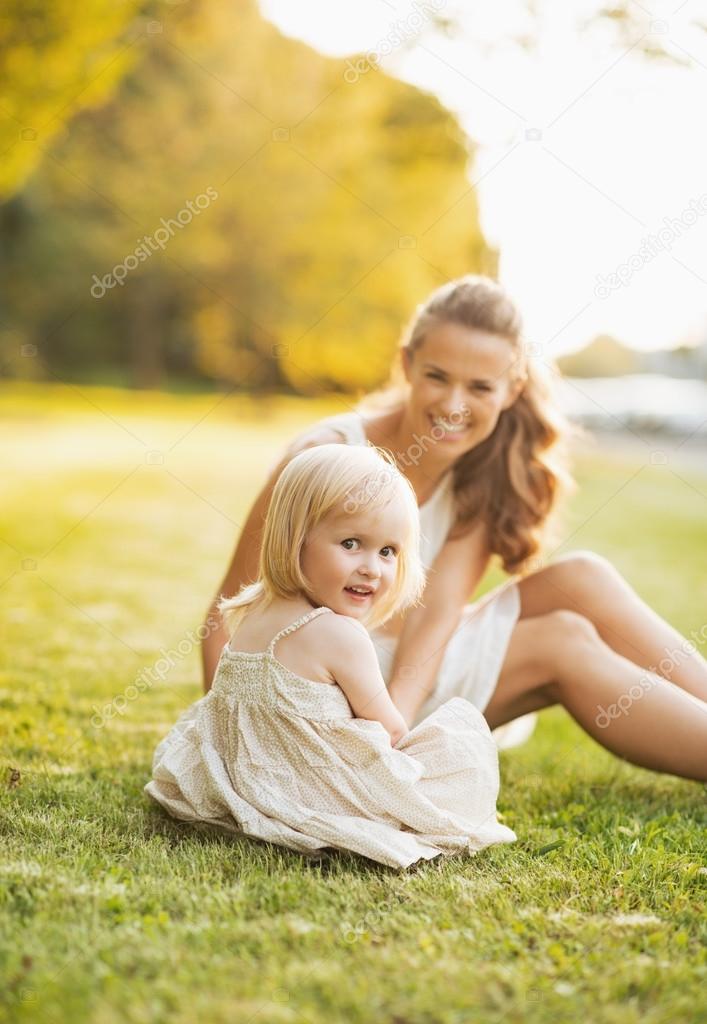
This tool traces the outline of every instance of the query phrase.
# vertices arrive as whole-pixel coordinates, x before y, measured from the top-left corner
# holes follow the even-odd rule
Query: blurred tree
[[[433,97],[371,68],[353,84],[344,78],[347,66],[284,36],[261,17],[254,0],[200,0],[174,9],[164,26],[154,24],[133,51],[141,56],[103,107],[82,111],[20,196],[0,210],[0,218],[16,225],[5,268],[13,281],[10,317],[54,372],[96,378],[126,367],[135,385],[158,385],[166,372],[211,378],[221,383],[249,389],[293,388],[310,394],[326,388],[354,391],[378,385],[385,376],[403,323],[432,287],[467,270],[496,271],[496,257],[479,230],[476,195],[466,176],[473,152],[452,115]],[[5,350],[17,351],[15,333]]]
[[[138,12],[146,6],[143,0],[123,0],[119,4],[106,0],[85,0],[80,6],[70,0],[4,0],[0,18],[0,200],[9,196],[21,186],[41,159],[46,147],[79,109],[102,104],[137,57],[135,44],[145,30]]]
[[[552,34],[547,29],[560,22],[586,41],[607,41],[619,57],[630,51],[652,62],[660,61],[667,66],[689,66],[694,62],[701,63],[692,50],[693,46],[704,53],[704,35],[707,31],[703,5],[679,3],[672,8],[642,3],[637,0],[615,0],[611,3],[589,0],[576,4],[558,5],[557,0],[528,0],[516,5],[508,5],[504,13],[505,31],[498,32],[495,22],[488,28],[482,5],[471,5],[461,0],[446,0],[443,17],[428,18],[428,35],[434,40],[435,36],[461,37],[477,53],[493,57],[495,53],[504,54],[511,46],[524,53],[541,54]],[[679,24],[680,44],[670,33]]]

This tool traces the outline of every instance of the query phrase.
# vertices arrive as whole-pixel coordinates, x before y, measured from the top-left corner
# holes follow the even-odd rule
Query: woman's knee
[[[590,551],[582,550],[560,558],[536,573],[530,574],[519,582],[521,601],[521,617],[528,618],[548,614],[561,609],[574,609],[595,621],[601,619],[601,609],[604,603],[615,594],[618,588],[626,587],[623,577],[607,559]]]
[[[602,643],[596,628],[589,618],[579,613],[566,609],[559,609],[543,617],[547,620],[548,654],[551,666],[556,674],[562,675],[568,664],[575,664],[577,659],[586,656],[590,650]]]
[[[621,574],[608,559],[601,555],[596,555],[591,551],[578,551],[554,563],[550,568],[554,570],[554,585],[577,604],[586,606],[588,610],[594,608],[596,600],[605,595],[609,596],[622,581]]]
[[[592,621],[580,614],[566,609],[558,609],[541,615],[525,619],[519,624],[517,639],[511,650],[523,672],[546,681],[555,680],[558,676],[565,675],[567,667],[576,662],[578,657],[586,656],[589,647],[601,641]]]
[[[582,550],[566,556],[554,563],[553,567],[563,578],[564,583],[574,590],[595,593],[600,592],[602,588],[608,584],[615,583],[621,579],[621,575],[607,558],[588,550]]]

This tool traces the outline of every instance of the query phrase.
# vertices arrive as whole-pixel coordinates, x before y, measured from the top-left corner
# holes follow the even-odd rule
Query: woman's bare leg
[[[691,641],[684,638],[645,603],[607,560],[588,552],[581,552],[566,557],[524,578],[518,583],[521,599],[521,618],[536,617],[564,608],[579,613],[590,621],[604,640],[613,650],[641,667],[650,669],[695,696],[707,702],[707,663]],[[707,639],[707,627],[702,631],[706,635],[698,639]]]
[[[707,781],[707,703],[620,655],[605,642],[589,620],[571,611],[559,611],[521,620],[514,631],[494,695],[483,713],[492,729],[525,713],[556,703],[562,704],[585,731],[611,752],[642,767],[700,781]]]

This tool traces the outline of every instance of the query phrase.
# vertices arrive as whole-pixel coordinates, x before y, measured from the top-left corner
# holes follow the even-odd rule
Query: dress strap
[[[281,630],[273,637],[268,646],[267,651],[272,654],[276,643],[285,636],[295,631],[303,625],[315,618],[324,612],[332,612],[332,609],[325,606],[321,606],[303,615],[286,627]]]

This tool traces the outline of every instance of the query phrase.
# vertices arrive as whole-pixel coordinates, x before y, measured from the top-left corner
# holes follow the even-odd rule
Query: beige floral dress
[[[285,667],[274,655],[277,641],[331,608],[318,607],[279,632],[262,653],[240,652],[224,646],[211,690],[189,707],[154,751],[152,779],[144,790],[178,820],[207,823],[319,857],[329,848],[348,850],[398,869],[441,854],[474,853],[490,845],[515,841],[515,833],[498,822],[496,808],[499,780],[497,748],[483,715],[465,698],[453,697],[416,725],[394,748],[382,723],[356,718],[341,687],[303,678]]]

